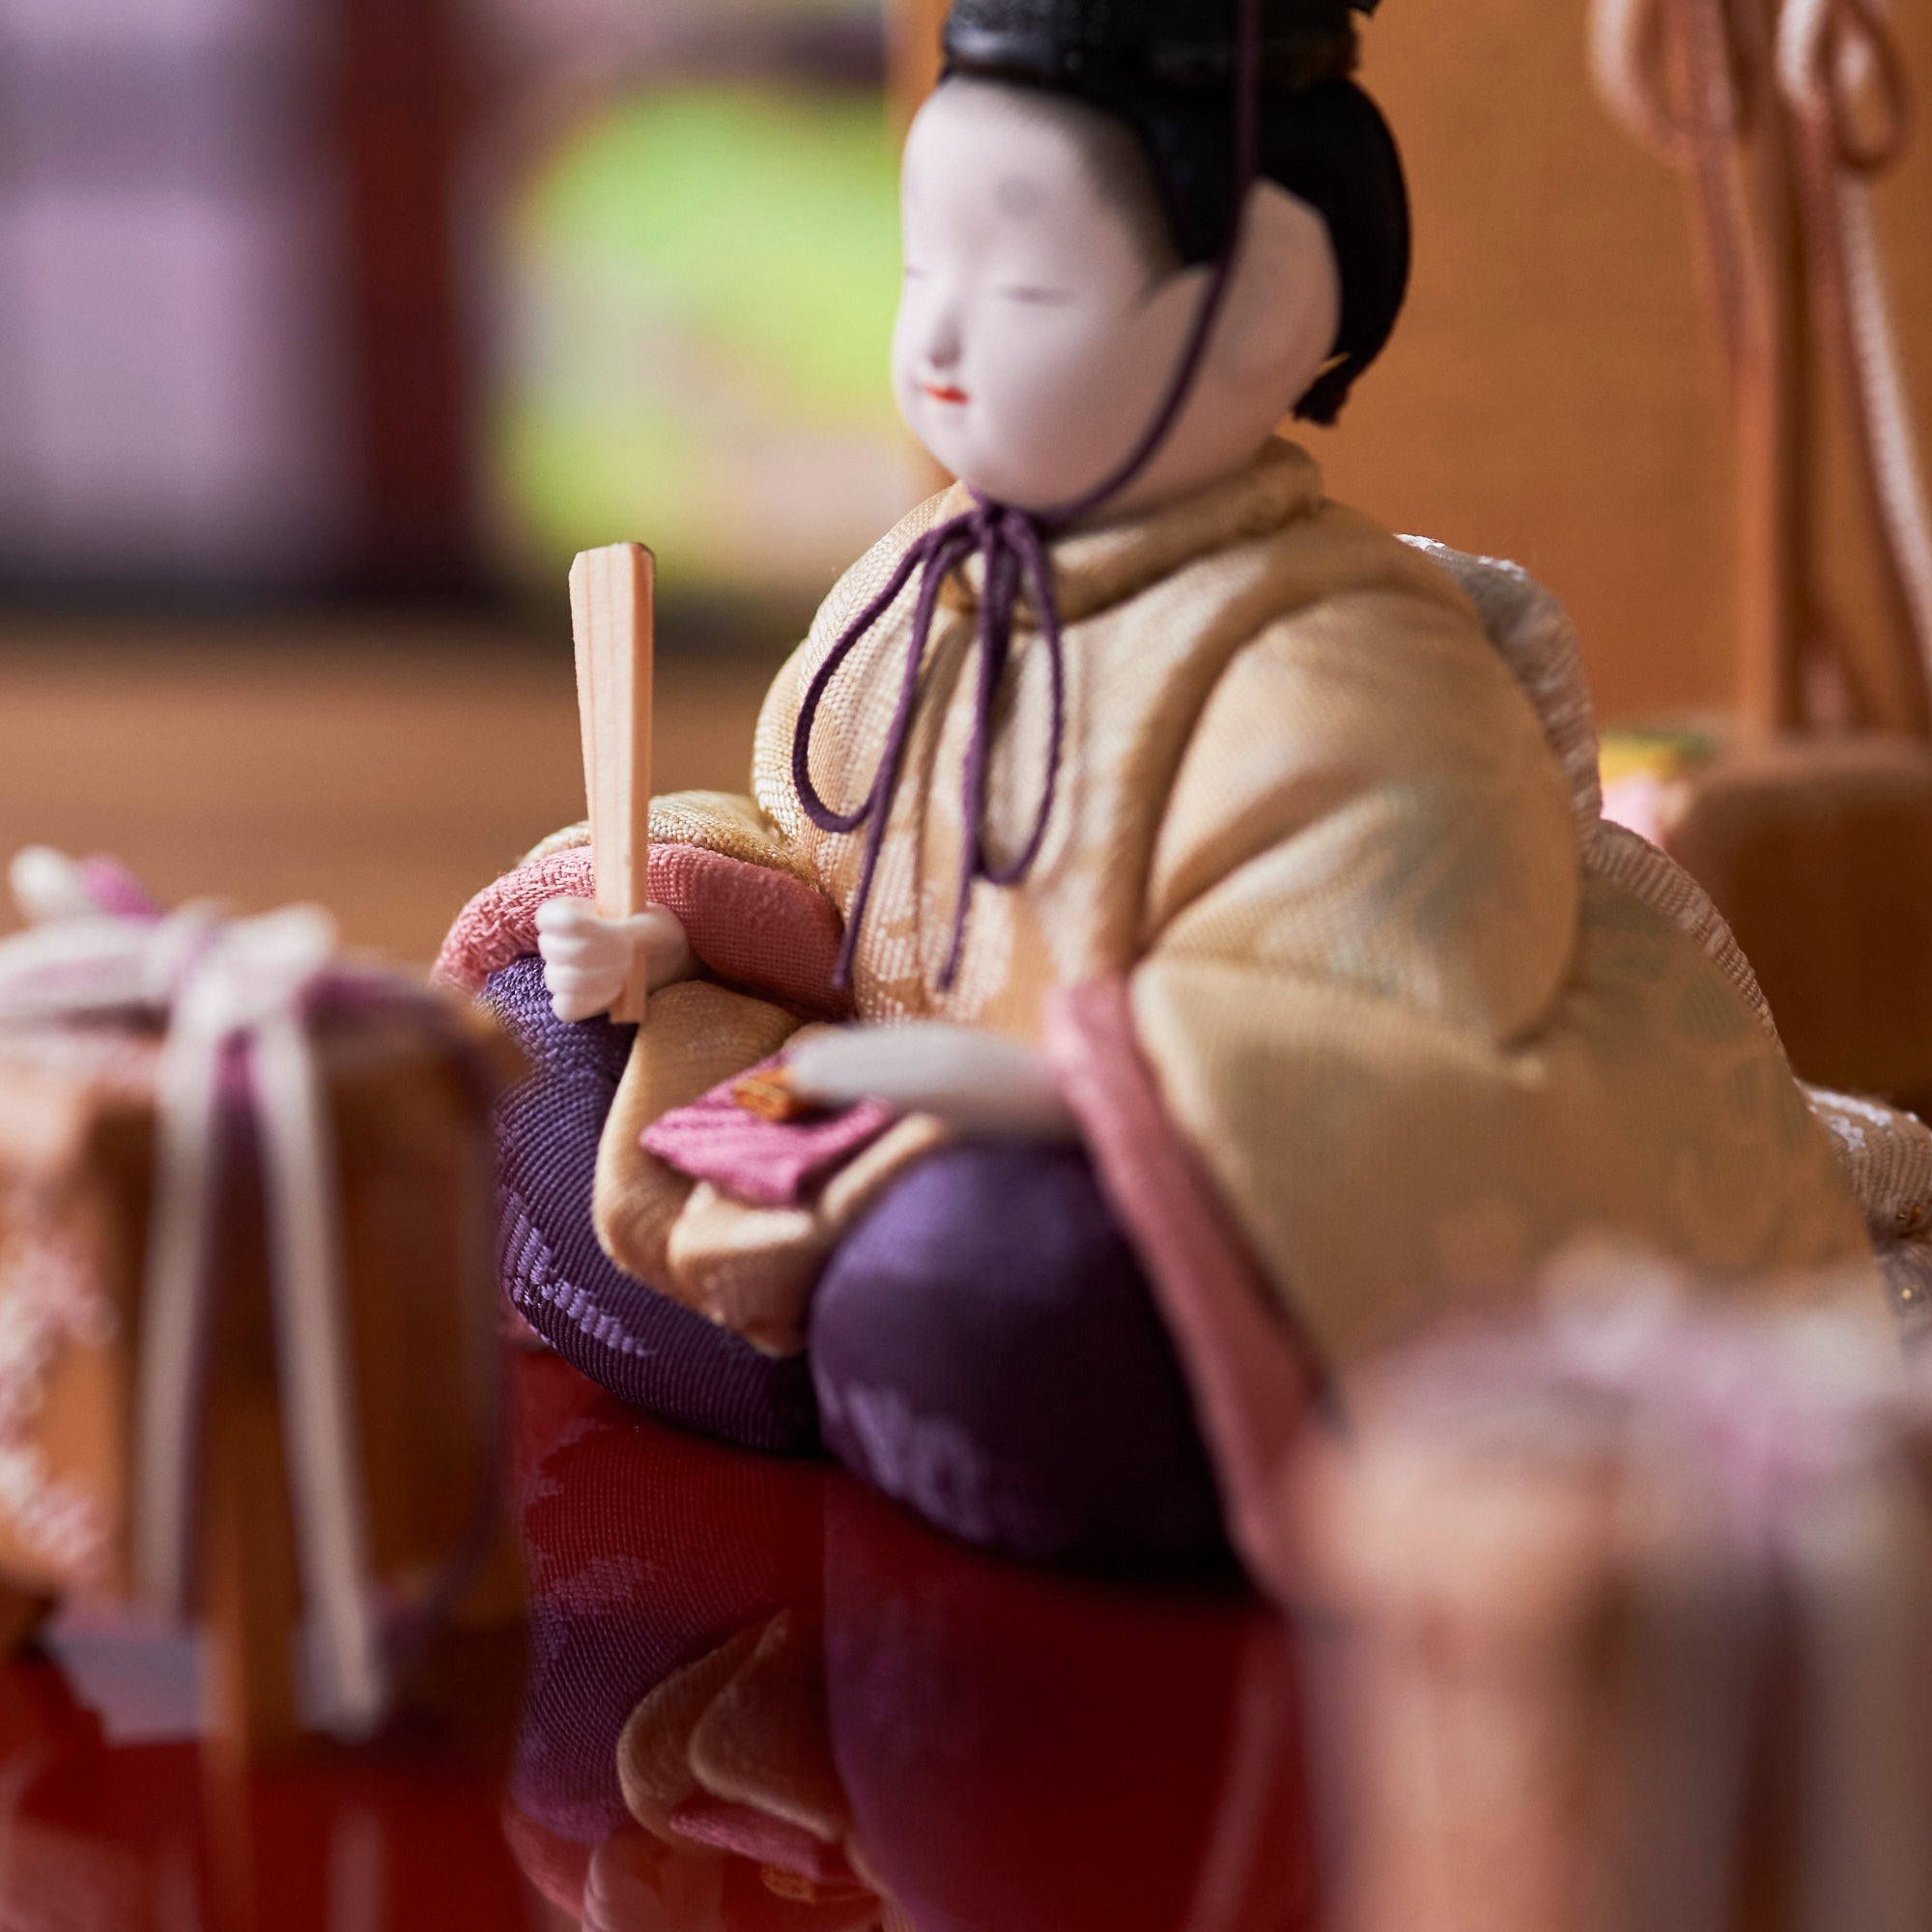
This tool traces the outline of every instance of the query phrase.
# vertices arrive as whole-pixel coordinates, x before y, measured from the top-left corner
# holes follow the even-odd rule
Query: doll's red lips
[[[936,402],[951,405],[965,405],[970,399],[967,392],[953,385],[928,384],[923,386],[925,394]]]

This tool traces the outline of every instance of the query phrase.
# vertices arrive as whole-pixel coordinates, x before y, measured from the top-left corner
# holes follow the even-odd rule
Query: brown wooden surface
[[[259,1173],[253,1156],[229,1160],[222,1175],[217,1293],[213,1309],[195,1557],[208,1647],[203,1687],[204,1721],[216,1757],[286,1754],[300,1742],[298,1661],[301,1599],[277,1375],[276,1323],[270,1292],[268,1236]],[[146,1187],[118,1204],[130,1226],[148,1222]],[[131,1307],[138,1293],[136,1271],[120,1291]],[[138,1349],[140,1327],[128,1322],[122,1334]],[[374,1485],[395,1474],[372,1475]]]
[[[209,1634],[204,1694],[206,1730],[215,1751],[244,1758],[286,1754],[298,1747],[302,1736],[297,1688],[299,1597],[274,1383],[256,1380],[253,1364],[236,1364],[211,1406],[208,1471],[201,1529],[201,1602]]]
[[[463,1074],[442,1044],[405,1020],[378,1021],[364,1016],[324,1023],[318,1033],[330,1078],[351,1304],[351,1367],[362,1464],[371,1474],[366,1500],[370,1557],[384,1577],[417,1586],[475,1532],[478,1505],[497,1476],[487,1449],[497,1409],[501,1308],[492,1289],[494,1255],[467,1245],[495,1224],[489,1208],[495,1181],[489,1151],[478,1144]],[[512,1048],[504,1067],[522,1063]]]
[[[497,634],[453,626],[362,621],[51,629],[0,621],[0,862],[28,841],[120,854],[166,899],[217,895],[252,910],[310,897],[333,908],[350,942],[426,965],[463,901],[548,833],[583,817],[582,753],[569,642],[507,649]],[[745,787],[755,712],[777,664],[771,657],[696,659],[664,654],[658,670],[657,787]]]
[[[1776,741],[1741,747],[1690,783],[1666,823],[1666,847],[1710,890],[1758,974],[1797,1072],[1835,1089],[1883,1094],[1923,1111],[1932,1097],[1932,901],[1922,883],[1932,875],[1932,752],[1913,741],[1871,736]]]

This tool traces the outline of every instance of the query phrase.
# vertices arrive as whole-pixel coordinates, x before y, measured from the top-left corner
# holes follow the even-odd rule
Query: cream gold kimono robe
[[[973,569],[949,584],[855,967],[856,1016],[872,1024],[944,1018],[1044,1044],[1060,1060],[1113,1198],[1157,1279],[1187,1274],[1208,1248],[1278,1299],[1263,1318],[1321,1368],[1350,1361],[1434,1311],[1521,1289],[1545,1258],[1583,1235],[1641,1245],[1722,1282],[1869,1263],[1870,1242],[1838,1160],[1745,989],[1665,914],[1580,854],[1571,786],[1535,708],[1445,568],[1323,496],[1313,460],[1281,442],[1243,473],[1152,514],[1076,535],[1055,547],[1066,643],[1066,736],[1058,798],[1039,861],[1018,888],[978,887],[956,984],[939,989],[962,858],[962,769],[972,716]],[[622,1266],[775,1350],[798,1348],[812,1279],[844,1224],[941,1130],[908,1120],[808,1209],[755,1209],[672,1174],[638,1147],[643,1124],[783,1043],[797,1020],[779,1007],[708,982],[655,997],[604,1140],[597,1203],[600,1236]],[[921,508],[849,573],[769,694],[758,729],[752,799],[692,794],[658,802],[653,834],[773,868],[850,910],[864,836],[827,836],[806,819],[789,775],[796,711],[809,675],[916,535],[963,504],[952,495]],[[810,765],[822,796],[842,810],[867,794],[880,758],[909,641],[910,593],[857,651],[821,712]],[[1046,654],[1023,623],[995,742],[989,821],[996,857],[1024,841],[1043,783],[1050,713]],[[1166,1306],[1186,1356],[1229,1346],[1198,1293]]]

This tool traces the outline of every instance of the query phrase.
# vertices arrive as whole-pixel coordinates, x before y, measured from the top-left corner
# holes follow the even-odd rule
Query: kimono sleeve
[[[1272,627],[1234,662],[1208,703],[1177,778],[1151,874],[1146,944],[1126,987],[1133,1035],[1165,1116],[1264,1273],[1311,1324],[1323,1357],[1345,1360],[1394,1313],[1410,1266],[1392,1232],[1384,1265],[1361,1267],[1353,1230],[1405,1228],[1440,1191],[1430,1180],[1444,1144],[1481,1168],[1496,1092],[1511,1085],[1515,1051],[1561,1000],[1578,941],[1579,868],[1567,785],[1534,716],[1474,622],[1453,609],[1379,592],[1328,602]],[[1499,1139],[1490,1166],[1515,1158]]]
[[[1380,590],[1328,600],[1273,625],[1233,661],[1205,708],[1176,778],[1153,856],[1138,978],[1175,992],[1198,973],[1225,988],[1231,976],[1250,985],[1254,1001],[1240,1022],[1266,1035],[1274,1009],[1312,988],[1406,1010],[1487,1042],[1503,1043],[1533,1028],[1560,992],[1577,940],[1580,874],[1567,782],[1531,707],[1467,611],[1403,591]]]

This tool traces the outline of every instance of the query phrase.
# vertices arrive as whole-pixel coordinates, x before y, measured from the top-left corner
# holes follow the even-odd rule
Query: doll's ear
[[[1314,207],[1271,182],[1262,181],[1251,192],[1244,219],[1241,252],[1212,355],[1216,375],[1225,384],[1272,398],[1285,395],[1289,403],[1301,394],[1330,357],[1341,324],[1341,276],[1325,221]]]

